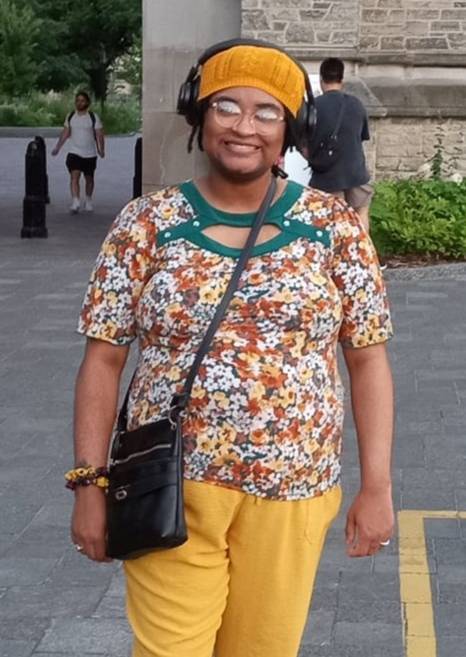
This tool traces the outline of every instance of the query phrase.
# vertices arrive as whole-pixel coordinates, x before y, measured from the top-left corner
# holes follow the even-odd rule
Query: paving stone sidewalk
[[[109,139],[107,160],[99,163],[95,215],[70,216],[67,212],[68,196],[63,160],[48,159],[52,203],[48,210],[49,240],[20,240],[24,153],[27,139],[0,139],[0,373],[0,657],[73,657],[91,655],[126,657],[130,649],[130,635],[124,616],[124,584],[119,566],[91,564],[71,548],[68,531],[71,496],[63,487],[63,473],[71,463],[71,427],[73,384],[84,342],[73,330],[94,256],[114,214],[131,196],[134,138]],[[400,509],[466,511],[466,273],[458,268],[439,277],[388,281],[397,334],[390,347],[397,388],[397,437],[394,466],[396,508]],[[302,657],[404,657],[397,540],[375,559],[348,560],[344,553],[344,512],[359,483],[354,431],[348,421],[344,459],[345,505],[328,538],[302,647]],[[466,522],[454,518],[426,521],[426,535],[438,644],[438,657],[465,657],[466,633]]]

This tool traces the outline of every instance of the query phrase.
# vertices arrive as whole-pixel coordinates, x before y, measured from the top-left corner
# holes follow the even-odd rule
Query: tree
[[[103,102],[107,97],[110,75],[117,59],[129,51],[131,47],[141,32],[142,16],[141,0],[88,0],[77,3],[73,0],[69,0],[69,12],[67,17],[70,33],[70,50],[79,55],[83,68],[89,76],[90,84],[95,97]]]
[[[142,11],[141,0],[44,0],[0,0],[4,12],[0,17],[0,77],[17,83],[15,89],[27,91],[36,86],[44,91],[52,90],[60,91],[76,85],[89,84],[93,93],[98,100],[105,101],[112,70],[119,58],[127,53],[140,37],[142,24]],[[7,45],[1,46],[3,32],[7,35],[3,39]],[[0,79],[0,89],[5,86]]]
[[[35,59],[35,52],[37,45],[37,40],[41,25],[40,21],[29,7],[17,5],[13,0],[0,0],[0,91],[10,97],[24,94],[34,88],[38,75],[39,69]]]
[[[45,26],[39,48],[42,64],[39,81],[43,89],[61,90],[86,78],[97,100],[105,101],[112,69],[117,59],[129,51],[141,33],[142,21],[142,11],[141,0],[60,0],[17,0],[17,2],[32,6],[37,16],[41,18]]]

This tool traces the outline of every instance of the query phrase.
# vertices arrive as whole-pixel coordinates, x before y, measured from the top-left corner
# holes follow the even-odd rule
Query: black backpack
[[[91,118],[94,136],[94,138],[97,142],[96,129],[95,127],[96,123],[96,118],[95,114],[91,111],[88,111],[90,118]],[[70,123],[73,116],[74,116],[76,112],[74,109],[68,116],[67,120],[68,122],[69,127],[71,128],[71,127]]]

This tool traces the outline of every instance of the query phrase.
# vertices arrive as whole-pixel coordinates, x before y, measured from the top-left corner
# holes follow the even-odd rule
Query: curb
[[[57,137],[61,134],[62,128],[60,127],[6,127],[2,126],[0,129],[0,138],[25,138],[29,137],[33,138],[36,136],[41,136],[45,138],[50,138]]]
[[[53,138],[58,137],[64,128],[59,126],[55,127],[41,127],[37,126],[27,127],[16,127],[0,126],[0,138],[25,138],[39,136],[46,138]],[[116,134],[106,134],[106,137],[118,138],[122,138],[142,136],[140,132],[130,132],[132,133]]]
[[[461,279],[466,279],[466,262],[461,262],[438,265],[431,265],[423,267],[411,267],[389,268],[384,271],[384,278],[388,281],[400,281],[450,279],[460,278]]]

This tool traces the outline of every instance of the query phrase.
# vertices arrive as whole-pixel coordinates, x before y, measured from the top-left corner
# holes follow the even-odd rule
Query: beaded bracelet
[[[68,471],[65,475],[66,484],[65,485],[69,490],[74,490],[79,486],[85,486],[94,485],[100,488],[106,489],[109,484],[108,475],[109,473],[107,468],[103,467],[95,468],[92,466],[82,466]]]

